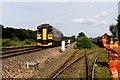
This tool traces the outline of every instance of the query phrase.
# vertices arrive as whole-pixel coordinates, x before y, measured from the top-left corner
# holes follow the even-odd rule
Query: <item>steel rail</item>
[[[82,56],[76,59],[69,64],[65,66],[65,65],[67,63],[65,63],[61,66],[64,66],[64,67],[61,68],[60,66],[60,69],[57,70],[60,70],[56,72],[58,73],[56,73],[50,78],[49,79],[49,80],[53,80],[59,75],[66,69],[71,65],[78,61],[79,60],[85,57],[85,55]],[[91,51],[93,52],[88,53],[88,55],[92,54],[96,51]]]
[[[35,47],[37,48],[32,48],[24,50],[21,50],[17,51],[19,50],[8,53],[10,52],[8,52],[2,55],[0,55],[0,58],[6,58],[14,56],[23,54],[28,53],[34,52],[37,51],[42,50],[42,48],[39,48]]]
[[[91,80],[94,80],[94,77],[95,65],[97,61],[100,54],[100,48],[99,51],[93,63],[92,68],[91,76]]]
[[[8,48],[0,48],[2,49],[2,53],[8,52],[16,50],[29,48],[38,47],[36,46],[23,46],[25,47],[20,47]]]
[[[24,48],[22,50],[22,48],[14,50],[13,50],[2,52],[0,53],[3,55],[10,53],[19,52],[28,50],[37,48],[35,47],[29,47],[31,48],[28,47]]]
[[[78,50],[74,52],[73,55],[72,55],[62,64],[63,65],[58,68],[60,69],[57,69],[57,71],[54,73],[53,74],[51,78],[49,78],[50,80],[54,77],[57,72],[58,74],[58,70],[59,72],[62,68],[64,68],[66,64],[75,54],[75,52],[76,54]]]

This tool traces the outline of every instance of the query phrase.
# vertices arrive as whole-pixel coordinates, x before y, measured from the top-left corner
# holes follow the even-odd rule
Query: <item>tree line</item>
[[[16,47],[20,46],[35,45],[37,44],[35,42],[37,41],[36,38],[37,37],[36,32],[38,31],[34,31],[27,29],[17,29],[9,27],[6,27],[6,28],[2,25],[0,25],[1,30],[2,29],[1,33],[2,31],[1,35],[2,33],[2,39],[1,38],[0,40],[2,40],[2,48],[3,47],[7,47],[11,46],[15,47],[16,45]]]
[[[29,39],[36,40],[36,31],[34,31],[27,29],[15,29],[10,27],[6,27],[6,28],[2,25],[0,25],[2,28],[2,38],[5,39],[18,40],[22,41],[26,39]]]

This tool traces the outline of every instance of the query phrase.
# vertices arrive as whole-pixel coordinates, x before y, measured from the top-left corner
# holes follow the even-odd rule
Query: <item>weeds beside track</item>
[[[87,50],[84,50],[84,55],[80,56],[77,58],[73,60],[72,59],[78,51],[76,51],[72,54],[74,55],[71,55],[69,59],[62,65],[61,66],[57,71],[53,73],[53,74],[49,80],[53,80],[58,76],[61,74],[62,74],[62,72],[72,65],[78,61],[83,59],[84,58],[85,58],[86,72],[86,76],[87,80],[90,80],[91,76],[91,71],[89,67],[88,60],[87,56],[93,54],[95,51],[96,53],[96,50],[91,52],[87,54]],[[71,60],[72,60],[72,61],[71,62]],[[68,64],[68,62],[69,62],[69,63]]]

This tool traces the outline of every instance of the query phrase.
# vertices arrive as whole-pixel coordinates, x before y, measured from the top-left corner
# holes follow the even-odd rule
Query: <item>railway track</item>
[[[72,59],[78,51],[75,51],[73,55],[62,65],[60,67],[57,71],[53,73],[51,77],[50,76],[49,80],[53,80],[59,76],[62,72],[72,65],[78,61],[83,59],[84,58],[85,59],[86,73],[86,79],[88,80],[92,80],[90,79],[94,80],[94,66],[98,58],[99,54],[99,52],[97,55],[92,66],[92,70],[90,70],[88,62],[88,57],[87,56],[92,54],[97,51],[93,51],[87,54],[87,50],[84,50],[84,55],[81,56],[73,60]],[[72,61],[71,62],[71,60],[72,60]],[[92,77],[91,78],[91,76],[92,76]]]
[[[94,72],[95,70],[95,65],[97,61],[100,54],[100,50],[99,48],[99,52],[98,52],[96,57],[93,63],[92,67],[91,76],[91,80],[94,80],[95,78]]]
[[[0,53],[2,54],[0,57],[1,58],[6,58],[14,56],[23,54],[28,53],[34,52],[37,51],[42,50],[42,48],[38,48],[37,46],[28,46],[26,47],[11,48],[5,48],[1,49],[4,51]]]
[[[23,49],[36,47],[38,46],[25,46],[23,47],[19,47],[7,48],[2,48],[2,52],[5,52],[10,51]]]

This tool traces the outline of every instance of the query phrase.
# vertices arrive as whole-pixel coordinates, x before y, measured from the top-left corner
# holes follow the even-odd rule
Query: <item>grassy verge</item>
[[[84,57],[83,59],[77,62],[68,68],[66,69],[68,70],[63,71],[62,74],[61,74],[56,78],[77,78],[78,80],[81,79],[86,79],[86,71],[84,70],[86,70],[85,66],[85,62]],[[108,66],[107,65],[107,52],[103,49],[100,51],[100,55],[97,62],[95,66],[95,78],[98,79],[105,79],[103,80],[107,79],[110,79],[110,75]],[[91,55],[87,55],[88,57],[89,62],[88,60],[89,63],[90,69],[91,71],[92,69],[92,65],[94,60],[97,55],[98,52],[95,52],[95,53]],[[93,51],[94,50],[100,49],[98,47],[94,47],[96,48],[88,49],[87,53],[89,53]],[[81,51],[79,51],[78,54],[80,54]],[[71,54],[70,52],[67,53]],[[69,54],[65,54],[67,55]],[[77,55],[79,56],[81,55]]]
[[[95,69],[95,78],[102,78],[107,79],[111,78],[110,75],[109,69],[107,63],[108,59],[107,54],[108,56],[106,49],[105,51],[104,49],[100,51],[100,55],[96,64]]]
[[[0,46],[5,48],[6,47],[16,47],[27,46],[31,45],[29,46],[36,45],[35,41],[34,40],[26,39],[24,41],[16,40],[6,39],[2,39],[2,46]]]

